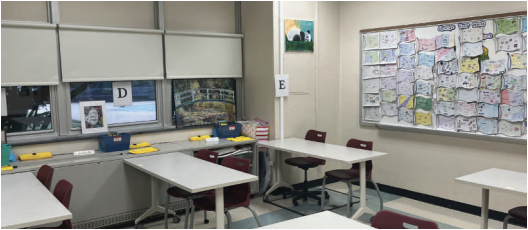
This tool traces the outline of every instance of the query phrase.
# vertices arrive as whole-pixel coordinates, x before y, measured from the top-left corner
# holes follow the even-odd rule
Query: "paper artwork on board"
[[[106,101],[80,101],[79,105],[81,117],[81,131],[83,134],[88,133],[103,133],[108,131],[107,117],[106,112]]]
[[[364,95],[364,99],[363,106],[379,106],[380,104],[380,94],[362,94]]]
[[[510,65],[510,69],[526,69],[527,67],[527,55],[525,54],[509,54]]]
[[[414,117],[413,110],[404,108],[399,108],[398,113],[398,121],[404,121],[412,124],[414,120]]]
[[[395,90],[383,90],[381,91],[382,101],[385,102],[395,102],[397,97],[396,92]]]
[[[455,117],[451,116],[452,117],[443,116],[439,115],[441,116],[436,116],[437,118],[437,128],[453,131],[455,130]]]
[[[365,107],[364,110],[364,120],[379,121],[380,119],[380,108],[378,107]]]
[[[482,28],[470,28],[462,30],[461,31],[461,42],[464,43],[468,42],[469,43],[473,43],[481,41],[483,37]]]
[[[519,91],[523,90],[527,90],[527,76],[525,75],[520,76],[516,76],[509,74],[504,74],[503,77],[502,90],[507,90],[505,89]]]
[[[414,55],[416,52],[415,47],[415,43],[413,42],[411,43],[401,43],[398,45],[399,51],[399,55],[410,56],[410,55]]]
[[[477,114],[477,112],[476,103],[469,103],[462,101],[458,101],[456,105],[456,115],[459,115],[469,117],[476,116]]]
[[[380,83],[379,79],[375,78],[377,79],[373,79],[363,80],[363,93],[378,93],[380,88]]]
[[[371,34],[364,34],[363,37],[364,45],[363,49],[366,50],[375,49],[379,49],[379,33],[373,33]]]
[[[500,91],[498,90],[492,90],[484,89],[480,89],[479,92],[479,101],[477,102],[482,102],[490,104],[497,104],[501,102],[501,98]]]
[[[448,75],[442,74],[438,76],[438,86],[440,87],[451,88],[455,88],[457,84],[457,79],[458,75],[456,74],[452,75]]]
[[[502,92],[501,90],[501,95],[502,101],[501,99],[500,103],[509,105],[514,106],[519,106],[523,105],[525,98],[525,92],[507,90],[503,90]]]
[[[510,122],[505,120],[501,120],[497,123],[499,123],[499,130],[498,132],[507,136],[510,136],[517,137],[522,135],[522,122]]]
[[[436,47],[436,39],[434,38],[429,39],[425,38],[418,38],[418,52],[423,51],[435,51]]]
[[[495,27],[496,29],[495,34],[504,34],[508,35],[510,34],[517,33],[519,29],[518,26],[518,18],[516,17],[512,18],[507,18],[495,19]]]
[[[388,49],[397,48],[398,40],[398,33],[395,29],[395,31],[384,32],[380,32],[380,49]]]
[[[521,17],[521,21],[522,25],[521,33],[527,32],[527,23],[526,25],[527,21],[527,18],[525,17]]]
[[[397,75],[398,82],[403,82],[410,83],[414,81],[414,72],[411,70],[399,69],[398,72],[398,77]]]
[[[419,80],[415,82],[416,88],[416,94],[419,94],[427,96],[432,96],[433,92],[434,82],[430,81],[425,81]]]
[[[477,58],[463,58],[465,59],[461,59],[460,70],[461,73],[473,73],[478,72],[480,67],[479,64],[479,59]]]
[[[414,96],[408,96],[410,97],[403,95],[399,95],[398,100],[398,107],[401,108],[406,108],[410,109],[414,107]]]
[[[436,43],[436,47],[437,49],[442,48],[447,48],[454,47],[455,45],[455,38],[454,34],[442,34],[435,37]]]
[[[396,76],[397,66],[395,65],[381,65],[380,68],[381,74],[380,72],[380,77],[385,77]]]
[[[396,81],[396,77],[388,77],[384,78],[381,78],[380,81],[380,88],[382,89],[386,89],[395,90],[397,86]]]
[[[459,100],[469,102],[477,102],[478,100],[478,90],[477,88],[471,89],[458,88],[457,91],[457,100]]]
[[[457,116],[455,121],[457,130],[459,130],[469,132],[475,132],[477,129],[477,124],[476,119],[475,117],[471,117]]]
[[[489,118],[497,118],[499,115],[499,104],[493,104],[481,103],[477,103],[477,116]]]
[[[421,109],[425,111],[432,111],[433,109],[433,102],[432,98],[428,97],[426,97],[416,96],[415,103],[415,109]]]
[[[433,67],[431,66],[417,66],[416,69],[415,80],[420,80],[418,79],[424,80],[428,80],[433,79]]]
[[[415,114],[415,124],[420,124],[425,126],[429,126],[432,125],[432,117],[431,113],[427,113],[417,112]]]
[[[523,34],[522,37],[522,42],[523,46],[522,50],[526,52],[527,50],[527,34]]]
[[[425,66],[430,66],[430,67],[434,66],[435,60],[435,53],[428,53],[422,52],[418,54],[418,65]]]
[[[438,100],[447,101],[454,101],[456,96],[456,89],[454,88],[439,88],[441,87],[437,88],[437,98]]]
[[[477,88],[479,84],[479,79],[477,74],[467,73],[460,73],[458,76],[457,83],[457,87],[460,87],[468,89],[475,88]]]
[[[500,107],[500,119],[502,120],[506,120],[510,121],[515,122],[523,121],[525,118],[524,114],[525,112],[525,107],[523,106],[511,106],[503,104],[501,104]]]
[[[314,25],[314,21],[301,20],[291,19],[284,19],[285,43],[285,51],[300,52],[314,52],[314,42],[315,38]]]
[[[413,91],[414,84],[413,83],[409,83],[401,82],[402,83],[398,83],[397,90],[399,95],[403,95],[410,96],[414,94]]]
[[[416,40],[415,29],[407,29],[405,30],[399,30],[400,40],[400,42],[410,42]]]
[[[526,119],[523,123],[524,125],[524,130],[523,128],[522,134],[527,134],[527,123]]]
[[[414,69],[415,67],[415,56],[400,56],[398,59],[398,67],[402,69]]]
[[[498,60],[491,60],[487,59],[489,60],[483,60],[481,61],[482,65],[481,69],[481,73],[486,74],[496,75],[505,73],[506,71],[506,62],[504,59]]]
[[[363,66],[363,79],[367,79],[376,78],[380,77],[380,66]]]
[[[436,114],[439,114],[447,116],[451,116],[455,115],[455,102],[441,101],[437,101],[435,111]]]
[[[455,60],[447,61],[441,61],[437,62],[437,68],[438,74],[454,74],[459,72],[459,66],[458,61],[456,58]]]
[[[489,89],[493,90],[500,89],[501,85],[501,76],[499,75],[495,75],[481,74],[480,77],[480,88],[483,89]]]
[[[396,103],[389,103],[383,102],[381,105],[381,112],[382,116],[397,116],[398,114],[398,107]]]
[[[477,118],[477,131],[490,135],[494,135],[498,133],[498,121],[494,119],[490,119],[482,118],[478,117],[480,118]]]
[[[386,50],[381,50],[381,59],[380,63],[384,64],[391,63],[396,63],[396,59],[397,55],[396,56],[397,49],[388,49]]]
[[[441,48],[436,51],[436,60],[439,61],[448,61],[452,60],[456,58],[455,48]]]
[[[509,51],[509,52],[513,51],[520,50],[522,45],[522,41],[521,36],[517,35],[504,35],[502,36],[497,36],[496,39],[496,43],[497,51]]]
[[[380,64],[379,63],[379,51],[363,51],[364,57],[364,65]]]
[[[463,43],[462,46],[462,56],[464,56],[475,57],[483,54],[483,49],[482,42],[478,42],[476,43]]]

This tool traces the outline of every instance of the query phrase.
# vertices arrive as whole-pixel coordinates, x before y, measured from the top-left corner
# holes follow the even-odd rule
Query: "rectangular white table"
[[[38,180],[34,174],[27,172],[25,173],[19,173],[1,176],[1,211],[1,228],[23,228],[56,222],[72,218],[72,213]]]
[[[156,212],[164,212],[165,208],[159,205],[158,181],[161,180],[191,193],[195,193],[214,189],[216,192],[215,203],[216,201],[216,228],[224,228],[224,205],[223,188],[234,185],[246,183],[258,180],[256,176],[205,161],[188,155],[183,153],[170,153],[164,154],[127,159],[124,160],[126,164],[146,173],[151,176],[151,206],[148,210],[135,220],[135,225],[145,218]]]
[[[310,215],[297,218],[262,227],[260,229],[376,229],[372,227],[351,219],[342,216],[329,211],[325,211]]]
[[[270,141],[259,141],[257,145],[272,149],[289,152],[322,159],[329,160],[338,161],[350,164],[356,163],[360,163],[360,207],[352,217],[352,219],[356,219],[364,213],[369,212],[375,215],[375,212],[366,206],[366,161],[380,157],[388,153],[384,153],[375,151],[371,151],[324,143],[317,142],[296,138],[289,138]],[[265,194],[266,197],[273,191],[280,187],[293,187],[282,181],[280,169],[280,163],[282,163],[281,154],[276,154],[276,161],[275,171],[276,175],[276,182]]]
[[[482,196],[481,219],[481,228],[484,229],[488,228],[489,193],[489,190],[493,190],[505,193],[527,197],[527,175],[526,173],[494,168],[486,170],[456,178],[455,181],[466,184],[482,188]]]

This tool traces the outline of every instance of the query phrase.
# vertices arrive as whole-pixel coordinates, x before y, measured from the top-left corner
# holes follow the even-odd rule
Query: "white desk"
[[[260,228],[262,229],[376,229],[372,227],[351,219],[342,216],[329,211],[325,211],[314,214],[297,218],[266,226]]]
[[[338,161],[350,164],[356,163],[360,163],[360,207],[352,217],[352,219],[356,219],[364,213],[369,212],[375,215],[375,212],[366,206],[366,161],[385,155],[388,153],[351,148],[344,146],[335,145],[311,141],[295,138],[287,138],[287,139],[268,141],[259,141],[257,145],[272,149],[300,154],[327,160],[331,160]],[[277,154],[276,157],[277,157],[275,169],[277,182],[266,192],[265,196],[268,196],[271,192],[280,187],[285,186],[291,188],[291,186],[282,181],[279,164],[282,163],[281,154]]]
[[[489,190],[493,190],[510,194],[527,197],[527,174],[519,172],[493,168],[482,171],[456,178],[455,181],[466,184],[483,188],[482,189],[481,228],[484,229],[488,228],[489,193]]]
[[[55,197],[32,173],[27,172],[1,176],[2,193],[1,194],[1,228],[23,228],[60,221],[72,218],[72,213],[58,200]]]
[[[164,208],[159,205],[158,190],[158,179],[166,182],[173,186],[176,186],[189,192],[194,193],[215,189],[216,193],[216,224],[217,228],[224,228],[224,209],[223,188],[228,186],[246,183],[258,180],[256,176],[235,170],[216,164],[211,163],[188,155],[183,153],[171,153],[152,156],[148,156],[124,160],[125,163],[139,170],[151,175],[152,206],[134,222],[137,224],[143,219],[155,212],[164,212]]]

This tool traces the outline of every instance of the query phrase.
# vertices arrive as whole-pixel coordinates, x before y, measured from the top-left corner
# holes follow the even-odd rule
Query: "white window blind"
[[[242,53],[241,42],[243,35],[235,34],[198,33],[190,32],[174,32],[166,31],[165,38],[165,47],[167,79],[200,78],[238,78],[242,77]]]
[[[72,26],[59,25],[59,30],[62,73],[62,81],[67,82],[115,81],[130,80],[152,80],[163,79],[164,74],[163,69],[163,59],[162,36],[163,31],[159,30],[135,29],[128,29],[104,27]]]
[[[1,53],[2,75],[2,86],[26,86],[55,85],[59,84],[57,44],[56,25],[2,22],[1,37],[1,41],[2,49]]]

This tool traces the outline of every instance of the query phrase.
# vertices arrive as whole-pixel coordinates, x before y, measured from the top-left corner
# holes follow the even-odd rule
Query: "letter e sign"
[[[275,85],[276,97],[285,97],[289,96],[289,75],[285,74],[281,75],[276,75],[275,78]]]
[[[132,95],[131,82],[113,82],[113,93],[114,107],[131,106],[132,104]]]

